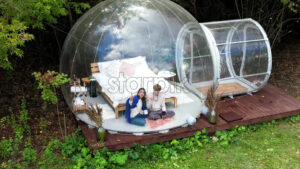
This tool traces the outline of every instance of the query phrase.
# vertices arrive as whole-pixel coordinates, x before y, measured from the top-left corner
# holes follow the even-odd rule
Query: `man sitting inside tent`
[[[153,86],[154,92],[147,97],[147,107],[149,114],[149,116],[148,116],[151,120],[164,119],[173,117],[175,114],[175,112],[166,110],[165,99],[165,97],[160,93],[161,89],[161,85],[157,84]]]

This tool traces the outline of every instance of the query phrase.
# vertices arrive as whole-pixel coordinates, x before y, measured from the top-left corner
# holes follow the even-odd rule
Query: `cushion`
[[[119,69],[120,72],[124,73],[124,75],[128,77],[131,77],[135,74],[136,68],[137,67],[133,64],[128,63],[126,62],[122,62],[122,63]]]
[[[110,61],[100,62],[98,63],[100,71],[100,72],[105,74],[110,77],[118,77],[119,75],[119,68],[120,64],[121,64],[119,60],[112,60],[114,61]]]
[[[111,63],[110,65],[105,68],[103,72],[105,72],[108,76],[113,77],[119,77],[119,64],[117,64]],[[101,70],[100,68],[100,72],[102,72]]]
[[[137,69],[148,69],[148,66],[146,62],[146,57],[142,56],[137,56],[139,57],[129,58],[125,59],[108,61],[100,62],[98,63],[99,67],[101,73],[105,73],[107,76],[114,77],[119,77],[119,73],[122,72],[123,72],[125,76],[129,77],[133,77],[137,71]]]
[[[135,65],[137,65],[141,63],[141,62],[145,62],[146,58],[147,57],[141,56],[136,56],[138,57],[131,58],[121,59],[120,61]]]

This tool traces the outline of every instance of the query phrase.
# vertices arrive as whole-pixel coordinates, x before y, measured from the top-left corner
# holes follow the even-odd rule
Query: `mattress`
[[[193,101],[184,94],[182,90],[180,90],[163,78],[160,77],[153,72],[147,65],[145,57],[140,56],[134,58],[101,62],[98,63],[99,67],[101,73],[94,73],[93,76],[97,81],[102,88],[102,92],[104,92],[113,102],[113,107],[116,107],[120,104],[125,104],[127,100],[131,95],[135,95],[140,88],[145,88],[146,94],[153,93],[153,84],[160,84],[162,88],[161,92],[165,98],[176,97],[181,97],[181,102],[179,101],[178,105],[183,101],[186,103],[188,101]]]

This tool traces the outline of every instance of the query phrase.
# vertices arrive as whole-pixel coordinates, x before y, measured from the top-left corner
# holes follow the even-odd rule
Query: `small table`
[[[168,71],[159,71],[157,75],[160,77],[167,79],[171,79],[174,83],[175,85],[175,79],[176,73]]]

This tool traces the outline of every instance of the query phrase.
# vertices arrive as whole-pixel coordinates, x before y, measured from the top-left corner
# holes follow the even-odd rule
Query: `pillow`
[[[130,77],[136,76],[134,75],[137,73],[138,73],[137,69],[149,69],[149,68],[146,62],[146,57],[144,56],[137,56],[139,57],[130,58],[126,59],[116,60],[101,62],[98,63],[101,74],[102,73],[106,74],[107,76],[114,77],[119,77],[119,73],[122,72],[123,72],[125,76]],[[140,72],[140,73],[144,74],[141,72]]]
[[[125,76],[132,77],[134,74],[135,76],[136,66],[134,64],[126,63],[128,62],[123,62],[120,67],[119,71],[124,73]]]
[[[98,64],[100,71],[105,69],[110,65],[116,62],[116,60],[114,60],[110,61],[98,62]]]
[[[103,73],[104,73],[110,77],[119,77],[119,64],[112,63],[105,68]],[[100,68],[100,72],[101,74],[101,70]]]
[[[100,73],[106,74],[107,76],[114,77],[118,77],[119,75],[119,68],[120,64],[121,64],[119,60],[112,60],[114,61],[110,61],[100,62],[98,63],[99,67]]]
[[[139,56],[137,57],[125,59],[120,60],[123,62],[124,62],[135,65],[137,65],[142,62],[146,60],[146,57],[144,56]]]

